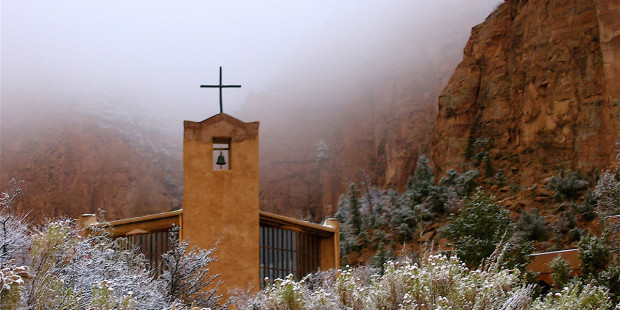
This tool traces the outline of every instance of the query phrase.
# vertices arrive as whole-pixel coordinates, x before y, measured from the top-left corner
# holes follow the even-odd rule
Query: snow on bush
[[[25,281],[29,278],[28,267],[26,266],[8,266],[0,269],[0,309],[18,309],[20,304],[21,296],[21,292],[25,286]]]
[[[237,299],[239,309],[354,309],[416,309],[420,310],[443,309],[611,309],[611,302],[606,289],[589,285],[571,284],[560,292],[553,293],[533,300],[533,286],[524,284],[520,272],[516,269],[501,268],[497,262],[491,262],[481,269],[470,269],[455,256],[437,254],[428,256],[419,263],[415,263],[408,259],[398,262],[391,261],[385,264],[383,275],[378,270],[367,267],[345,268],[337,272],[329,271],[310,275],[299,281],[294,281],[292,276],[270,282],[265,289],[253,296]]]

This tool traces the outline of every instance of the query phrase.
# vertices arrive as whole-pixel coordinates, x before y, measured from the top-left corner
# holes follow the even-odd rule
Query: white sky
[[[472,26],[481,22],[498,4],[500,0],[462,0],[290,1],[122,0],[4,0],[1,4],[1,69],[2,105],[17,104],[29,93],[49,97],[50,105],[57,101],[72,102],[84,106],[107,104],[126,111],[147,111],[158,117],[170,118],[179,125],[182,119],[199,120],[218,112],[218,91],[214,89],[200,89],[199,84],[218,84],[218,66],[223,66],[224,84],[242,84],[242,89],[224,89],[224,111],[230,113],[237,111],[251,94],[277,90],[279,81],[284,78],[299,79],[301,85],[305,85],[304,76],[310,76],[334,84],[338,83],[330,72],[341,71],[363,72],[363,67],[371,64],[390,70],[397,66],[399,58],[392,55],[404,54],[438,35],[435,30],[464,18],[468,27],[460,27],[465,41]],[[300,72],[293,68],[310,62]]]

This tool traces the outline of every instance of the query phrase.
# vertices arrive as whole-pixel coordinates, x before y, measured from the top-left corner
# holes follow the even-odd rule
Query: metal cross
[[[239,88],[242,86],[240,85],[222,85],[222,68],[220,65],[219,76],[219,85],[200,85],[201,88],[219,88],[220,108],[220,113],[223,113],[222,94],[222,88]]]

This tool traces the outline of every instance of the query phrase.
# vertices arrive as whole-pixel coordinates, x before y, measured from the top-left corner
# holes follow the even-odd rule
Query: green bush
[[[559,201],[571,200],[580,197],[582,192],[587,189],[588,183],[580,172],[565,171],[561,170],[559,176],[555,176],[551,178],[549,183],[547,187],[555,192],[554,196],[554,200]]]
[[[459,214],[451,216],[447,225],[443,230],[443,235],[450,241],[450,245],[454,247],[458,255],[467,265],[471,267],[479,265],[483,259],[491,255],[502,239],[506,240],[509,239],[513,231],[508,211],[497,204],[492,196],[487,196],[479,189],[466,204]]]
[[[552,272],[553,286],[558,290],[564,287],[569,281],[572,270],[569,263],[561,256],[557,256],[551,263],[550,265]]]
[[[602,285],[608,288],[611,296],[615,303],[620,304],[620,266],[611,266],[606,270],[602,271],[599,275],[598,284]]]
[[[579,282],[571,282],[559,292],[552,292],[535,300],[529,309],[534,310],[572,310],[595,309],[612,309],[612,303],[609,297],[608,289],[601,287],[590,285],[584,285]]]
[[[596,278],[600,271],[605,270],[611,260],[611,255],[609,250],[603,240],[590,234],[587,234],[581,238],[578,244],[579,248],[579,258],[582,264],[580,264],[582,275],[587,278]]]
[[[534,241],[544,241],[548,239],[549,233],[546,227],[546,222],[545,218],[539,215],[538,209],[532,207],[531,213],[523,211],[521,216],[517,224],[517,228],[518,234],[527,240]]]

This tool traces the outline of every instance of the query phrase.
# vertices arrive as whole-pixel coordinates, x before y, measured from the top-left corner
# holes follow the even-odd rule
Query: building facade
[[[154,267],[161,271],[160,258],[169,248],[168,239],[172,225],[179,225],[181,239],[189,240],[190,245],[206,249],[211,248],[219,240],[215,251],[218,261],[210,265],[210,273],[221,274],[223,294],[232,289],[256,290],[264,284],[264,278],[282,278],[291,273],[297,279],[316,271],[339,267],[339,222],[334,219],[328,219],[322,224],[312,223],[259,210],[259,122],[245,123],[222,112],[201,122],[184,121],[183,159],[184,187],[183,208],[179,210],[110,222],[112,234],[116,237],[126,237],[138,246]]]

